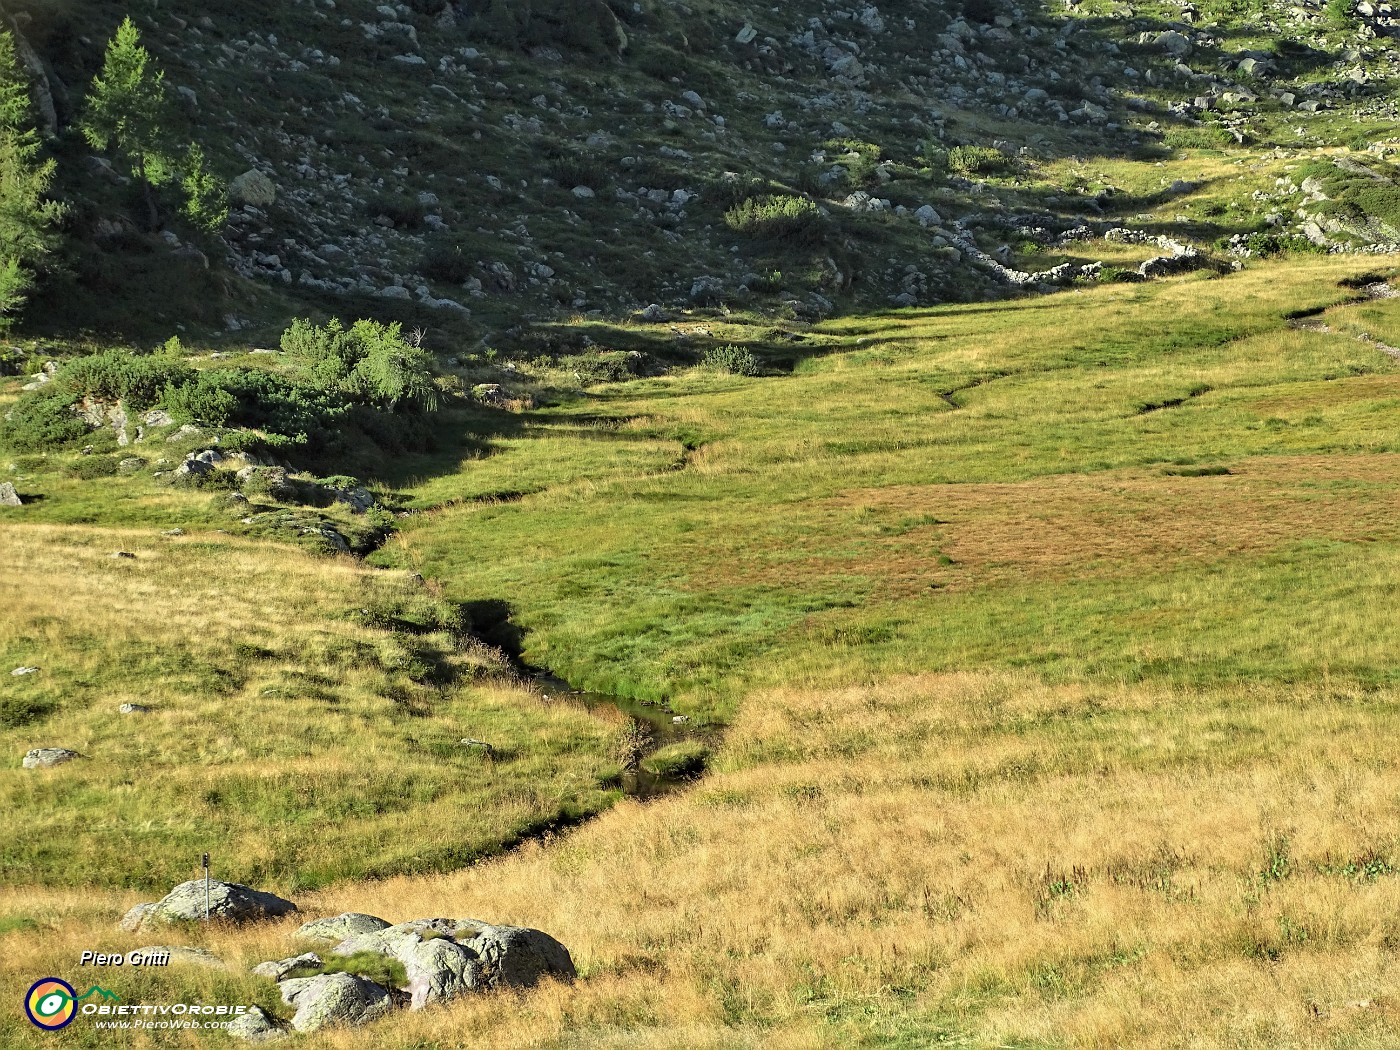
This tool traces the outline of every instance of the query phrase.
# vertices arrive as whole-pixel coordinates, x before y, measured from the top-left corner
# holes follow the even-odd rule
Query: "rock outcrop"
[[[22,762],[23,768],[28,769],[46,769],[70,762],[81,757],[79,753],[66,748],[46,747],[32,749],[26,753]]]
[[[240,885],[215,880],[209,883],[208,905],[210,919],[239,923],[284,915],[297,911],[296,904],[275,895]],[[177,886],[159,902],[135,906],[122,920],[121,928],[131,930],[143,929],[162,922],[201,921],[205,918],[206,895],[204,880],[191,880]]]
[[[284,1002],[297,1008],[291,1024],[297,1032],[313,1032],[332,1025],[356,1026],[378,1018],[389,1011],[393,1004],[388,990],[375,983],[349,973],[332,973],[285,981],[280,985]]]
[[[329,944],[335,944],[354,936],[375,933],[390,927],[390,923],[378,917],[361,913],[347,912],[336,916],[308,921],[297,930],[296,936],[301,939]]]

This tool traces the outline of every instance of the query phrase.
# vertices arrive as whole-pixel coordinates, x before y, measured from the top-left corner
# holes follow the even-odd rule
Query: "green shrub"
[[[1269,258],[1290,254],[1327,254],[1327,248],[1316,244],[1301,235],[1257,232],[1248,235],[1242,243],[1254,256]],[[1224,251],[1236,246],[1227,238],[1222,238],[1217,242],[1217,247]]]
[[[727,227],[736,232],[760,239],[809,243],[820,240],[825,228],[825,219],[816,203],[806,198],[781,195],[749,199],[726,212],[724,218]]]
[[[1110,265],[1101,267],[1098,280],[1102,283],[1131,283],[1143,280],[1136,270],[1124,267]]]
[[[1011,159],[995,148],[975,145],[954,146],[948,153],[948,166],[952,171],[964,175],[982,175],[998,173],[1009,169],[1012,165]]]
[[[147,357],[138,357],[119,351],[109,351],[76,359],[60,371],[54,385],[77,399],[88,398],[105,402],[122,401],[129,410],[142,411],[158,404],[168,387],[182,385],[194,378],[191,369],[178,362]]]
[[[749,282],[748,288],[752,291],[762,293],[775,293],[782,290],[784,276],[781,270],[775,269],[765,276],[760,276],[758,280]]]
[[[115,476],[118,472],[118,464],[121,457],[92,455],[82,457],[68,466],[66,472],[69,476],[84,480],[91,480],[97,478]]]
[[[868,187],[876,178],[876,169],[882,158],[882,148],[875,144],[847,138],[830,139],[823,143],[826,150],[839,151],[841,155],[834,158],[835,162],[846,169],[848,179],[851,184],[858,187]]]
[[[1327,0],[1323,10],[1326,20],[1333,26],[1339,28],[1345,27],[1350,23],[1353,6],[1353,0]]]
[[[332,391],[388,411],[403,410],[434,411],[439,405],[439,395],[432,381],[432,355],[415,341],[403,337],[399,323],[386,325],[372,320],[358,320],[347,330],[337,318],[320,327],[299,319],[284,333],[281,344],[291,363],[306,383],[321,390]]]
[[[431,280],[445,284],[461,285],[474,275],[475,261],[456,244],[437,244],[428,248],[424,255],[421,265],[422,273]]]
[[[162,398],[162,404],[177,422],[212,427],[224,427],[235,414],[239,405],[238,398],[221,384],[217,373],[201,373],[194,381],[179,385],[168,385]]]
[[[619,382],[635,377],[638,358],[623,351],[594,351],[588,353],[561,356],[558,361],[558,367],[573,374],[583,383]]]
[[[706,351],[703,362],[706,367],[728,374],[743,376],[755,376],[759,374],[760,368],[758,361],[748,348],[735,345],[726,345],[711,348]]]
[[[345,416],[350,407],[332,393],[295,382],[284,376],[259,370],[245,369],[230,369],[206,372],[202,378],[233,395],[238,406],[228,421],[229,425],[256,429],[301,443],[315,439]]]
[[[90,428],[72,412],[73,396],[51,384],[21,399],[8,414],[8,418],[0,419],[0,442],[15,451],[35,452],[59,448],[87,437]]]
[[[705,201],[723,211],[728,211],[741,205],[749,199],[762,197],[770,190],[771,184],[761,177],[727,172],[722,177],[705,180],[701,185],[701,194]]]

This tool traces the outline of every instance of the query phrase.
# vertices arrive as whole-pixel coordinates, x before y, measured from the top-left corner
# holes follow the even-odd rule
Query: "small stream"
[[[658,796],[693,782],[699,771],[685,776],[659,775],[643,767],[644,760],[669,744],[690,740],[713,744],[719,728],[712,725],[697,725],[686,716],[678,715],[666,705],[632,700],[606,694],[573,689],[567,682],[549,673],[532,675],[531,680],[546,701],[568,703],[592,712],[621,714],[627,728],[619,747],[619,757],[623,769],[620,785],[626,795],[644,799]]]

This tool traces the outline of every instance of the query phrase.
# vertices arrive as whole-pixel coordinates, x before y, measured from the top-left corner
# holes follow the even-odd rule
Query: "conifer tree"
[[[124,162],[141,187],[152,230],[161,224],[155,189],[169,182],[177,182],[185,197],[182,213],[191,224],[208,233],[218,233],[227,218],[227,203],[223,185],[206,168],[204,151],[197,145],[178,148],[169,130],[174,108],[162,73],[144,46],[133,22],[127,16],[109,42],[102,71],[94,79],[79,129],[94,150],[111,153]]]
[[[0,328],[11,324],[13,312],[24,302],[34,279],[33,267],[56,246],[57,236],[54,227],[63,214],[61,205],[45,198],[55,169],[52,161],[39,159],[40,144],[33,125],[28,82],[18,60],[12,36],[0,30]]]
[[[162,72],[155,69],[149,52],[141,45],[138,31],[128,15],[109,43],[102,71],[94,79],[79,128],[93,150],[114,153],[129,165],[131,173],[142,186],[152,228],[159,224],[153,189],[171,179],[172,167],[167,128],[171,107]]]

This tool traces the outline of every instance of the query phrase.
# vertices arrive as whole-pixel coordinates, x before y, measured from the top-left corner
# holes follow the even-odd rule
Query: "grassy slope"
[[[5,883],[163,888],[190,875],[206,850],[227,878],[292,888],[372,874],[457,867],[556,817],[597,810],[614,796],[599,786],[615,728],[578,711],[543,707],[525,690],[470,681],[474,669],[498,670],[442,632],[410,635],[384,629],[388,614],[432,603],[422,584],[399,574],[373,573],[346,559],[318,559],[293,548],[208,532],[168,538],[151,529],[16,523],[6,522],[0,589],[0,658],[6,675],[0,694],[0,742],[8,757],[0,781],[0,811],[5,814],[0,866]],[[88,757],[51,773],[22,771],[19,757],[34,746],[66,746]],[[456,745],[466,735],[503,744],[494,764]],[[128,701],[152,708],[149,714],[120,715],[117,708]],[[18,665],[39,666],[39,674],[14,679],[7,672]],[[119,548],[135,559],[112,559]]]
[[[1225,280],[1113,287],[1018,303],[854,319],[825,326],[829,349],[849,351],[805,360],[792,377],[749,380],[689,376],[615,388],[536,424],[550,440],[508,441],[454,482],[484,492],[553,470],[558,487],[511,504],[452,504],[419,520],[384,557],[419,569],[464,599],[508,599],[517,609],[529,656],[590,687],[674,697],[695,710],[727,712],[754,683],[845,681],[855,673],[989,666],[1036,667],[1054,676],[1094,674],[1198,683],[1336,673],[1379,684],[1392,675],[1381,657],[1394,642],[1384,626],[1335,614],[1360,578],[1392,579],[1387,539],[1394,435],[1384,410],[1397,391],[1392,360],[1349,335],[1288,329],[1283,314],[1349,297],[1335,282],[1359,263],[1325,261],[1288,268],[1256,268]],[[610,441],[621,458],[664,435],[700,446],[684,468],[577,482],[583,457]],[[1338,311],[1338,326],[1353,314],[1395,324],[1389,301]],[[1228,468],[1230,476],[1181,477],[1193,467]],[[1281,598],[1294,610],[1289,626],[1268,611]]]
[[[526,633],[526,654],[590,682],[667,695],[734,722],[718,770],[694,791],[641,807],[628,802],[570,836],[452,876],[341,884],[298,898],[316,914],[363,908],[396,919],[443,912],[539,925],[571,945],[586,979],[576,987],[465,1003],[304,1045],[397,1047],[514,1046],[1387,1046],[1393,1038],[1400,855],[1393,633],[1377,610],[1397,585],[1393,423],[1400,369],[1344,329],[1363,322],[1377,339],[1400,324],[1400,302],[1330,308],[1331,334],[1290,328],[1285,313],[1340,303],[1358,260],[1320,260],[1232,275],[1071,293],[1052,299],[851,319],[820,332],[826,350],[786,376],[744,381],[692,374],[604,391],[589,402],[514,419],[491,455],[421,486],[442,509],[423,515],[384,557],[420,566],[461,599],[508,599]],[[4,935],[6,987],[39,972],[67,973],[86,942],[127,945],[109,926],[126,901],[23,888],[0,895],[0,915],[41,926]],[[182,993],[268,1002],[272,990],[247,978],[174,970],[129,979],[129,995],[154,1001]],[[234,962],[283,956],[290,926],[190,934]],[[536,492],[516,502],[451,502],[511,488],[518,475]],[[40,1046],[19,1021],[0,1017],[0,1040]],[[73,1045],[100,1046],[96,1032],[74,1030]],[[185,1045],[150,1033],[130,1045]]]

